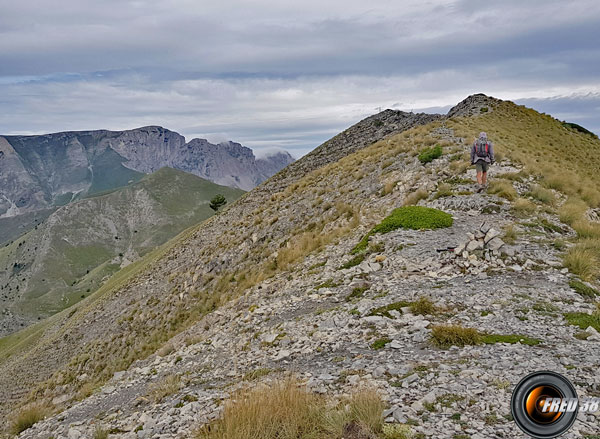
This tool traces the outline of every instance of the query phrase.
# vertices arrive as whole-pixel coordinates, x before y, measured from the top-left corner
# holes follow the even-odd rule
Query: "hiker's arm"
[[[474,142],[471,148],[471,164],[474,164],[475,154],[475,144]]]
[[[492,164],[495,162],[494,151],[493,143],[490,142],[489,149],[489,154],[490,160]]]

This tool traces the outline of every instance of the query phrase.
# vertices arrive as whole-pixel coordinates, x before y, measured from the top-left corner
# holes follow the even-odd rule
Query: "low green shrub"
[[[425,164],[431,162],[435,159],[441,157],[442,153],[443,153],[442,148],[439,144],[434,147],[425,149],[418,156],[418,158],[422,164]]]
[[[451,227],[453,223],[453,219],[451,215],[437,209],[420,206],[404,206],[393,210],[391,214],[369,232],[362,239],[350,253],[356,254],[366,249],[368,245],[368,241],[369,237],[375,234],[380,233],[384,234],[400,228],[419,230]]]

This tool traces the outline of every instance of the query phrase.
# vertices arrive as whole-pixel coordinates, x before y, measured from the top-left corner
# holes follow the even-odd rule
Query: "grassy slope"
[[[18,307],[19,311],[33,315],[53,313],[72,305],[101,285],[104,279],[118,271],[122,257],[118,256],[131,248],[140,256],[163,243],[184,229],[205,219],[213,214],[207,203],[216,193],[223,193],[229,201],[241,196],[242,191],[218,185],[184,172],[165,168],[145,177],[138,183],[112,192],[108,194],[79,201],[56,214],[57,220],[30,232],[7,247],[0,249],[0,266],[9,270],[15,262],[26,261],[37,266],[27,285],[27,289],[22,291],[24,284],[20,284],[23,298]],[[110,234],[110,228],[105,227],[106,223],[114,224],[116,232]]]
[[[47,209],[38,211],[26,213],[16,217],[0,218],[0,245],[8,245],[9,241],[16,239],[25,233],[33,229],[37,225],[41,223],[56,210],[54,209]]]
[[[555,187],[568,194],[582,197],[593,207],[600,206],[600,174],[598,170],[600,166],[600,142],[597,138],[563,126],[562,122],[549,116],[510,102],[500,102],[493,111],[474,118],[458,118],[448,123],[449,127],[454,128],[471,142],[480,131],[486,131],[498,150],[504,155],[524,164],[531,174],[543,176],[548,186]]]
[[[586,208],[600,208],[600,141],[596,136],[580,132],[545,114],[541,114],[531,109],[508,102],[499,102],[492,112],[473,118],[458,118],[449,122],[448,125],[470,141],[481,131],[486,131],[500,153],[518,162],[522,163],[529,174],[538,176],[542,187],[556,190],[568,197],[566,202],[558,207],[548,207],[558,210],[562,221],[573,227],[578,234],[578,238],[565,257],[565,263],[571,270],[586,280],[595,281],[600,277],[600,225],[589,222],[585,216]]]
[[[111,312],[109,308],[118,295],[131,298],[136,304],[111,316],[121,321],[110,328],[112,339],[99,337],[90,341],[83,355],[75,355],[82,350],[65,350],[65,355],[72,355],[71,366],[63,368],[60,361],[55,365],[63,371],[55,374],[40,390],[62,385],[75,390],[84,384],[73,380],[77,373],[87,372],[95,386],[104,381],[115,371],[126,367],[137,358],[143,358],[160,346],[171,336],[198,320],[200,316],[272,274],[286,269],[313,251],[343,238],[358,225],[357,208],[362,209],[362,222],[369,226],[379,221],[385,213],[369,211],[368,201],[360,207],[341,202],[353,199],[353,185],[367,175],[378,175],[381,190],[390,184],[386,169],[390,162],[412,159],[420,151],[437,142],[428,132],[442,124],[436,122],[425,127],[420,127],[376,143],[336,162],[309,173],[281,192],[256,200],[250,192],[221,216],[214,217],[163,247],[161,251],[118,274],[113,281],[84,302],[63,329],[56,329],[57,323],[66,321],[65,311],[55,318],[53,323],[40,325],[38,333],[46,328],[55,335],[30,344],[17,333],[10,341],[0,342],[0,350],[16,352],[21,348],[30,359],[38,358],[64,335],[81,333],[82,322],[93,313]],[[501,103],[495,110],[474,119],[458,119],[446,123],[469,138],[484,128],[496,142],[499,151],[521,160],[531,169],[540,169],[535,160],[541,154],[524,135],[530,132],[536,139],[537,148],[556,145],[554,163],[567,156],[571,143],[586,151],[581,151],[585,158],[597,144],[583,134],[572,132],[550,118],[508,103]],[[239,250],[251,233],[265,228],[280,230],[284,238],[259,241],[243,255]],[[202,270],[203,265],[214,259],[215,255],[231,256],[230,265],[207,276]],[[340,202],[333,207],[319,202],[320,195],[333,188],[338,188]],[[153,296],[142,301],[143,284],[149,282],[150,273],[155,275],[156,285],[152,284]],[[285,217],[285,211],[293,203],[305,212],[304,218]],[[180,304],[173,298],[186,291],[192,291],[189,299]],[[191,290],[185,286],[199,275],[200,285]],[[567,189],[577,194],[577,186],[569,185]],[[585,160],[575,161],[575,165],[587,166]],[[36,332],[32,329],[28,334],[33,338]]]

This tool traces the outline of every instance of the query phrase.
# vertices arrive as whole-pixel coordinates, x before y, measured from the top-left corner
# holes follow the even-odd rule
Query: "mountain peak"
[[[477,93],[469,96],[450,109],[446,116],[450,118],[462,116],[470,116],[482,113],[487,111],[496,104],[502,102],[502,100],[481,93]]]

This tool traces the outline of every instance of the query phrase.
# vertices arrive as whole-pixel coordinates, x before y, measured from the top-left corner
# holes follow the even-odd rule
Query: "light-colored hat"
[[[479,137],[479,138],[483,139],[487,139],[487,133],[485,132],[480,132]]]

